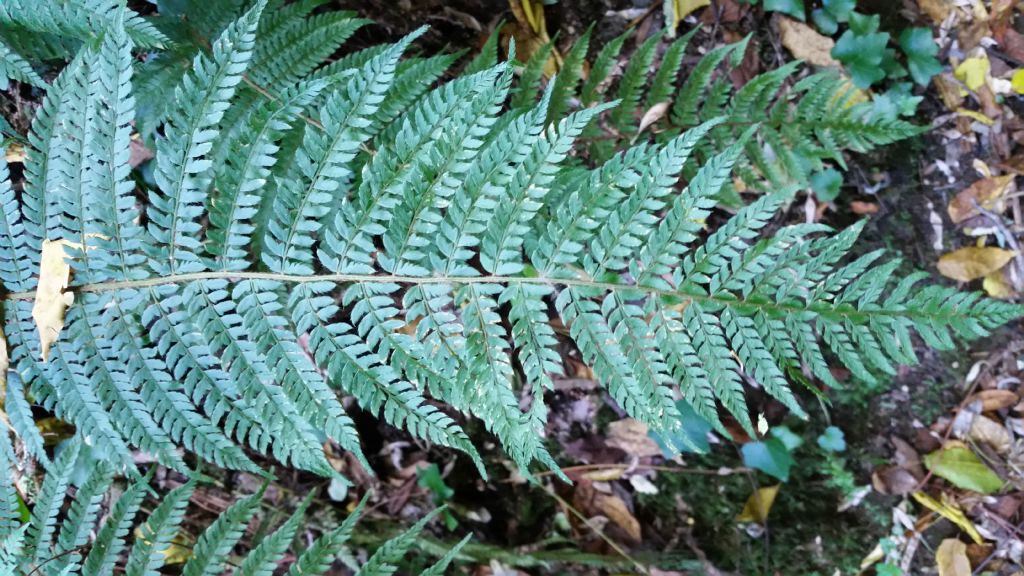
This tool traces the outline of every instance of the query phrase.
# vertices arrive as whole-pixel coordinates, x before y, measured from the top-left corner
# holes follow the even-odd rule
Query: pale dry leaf
[[[966,545],[958,540],[950,538],[942,541],[935,554],[937,567],[939,576],[971,576],[972,573],[970,563],[966,553]]]
[[[822,35],[806,24],[784,17],[779,17],[779,24],[782,43],[791,53],[796,58],[801,59],[815,66],[824,67],[839,67],[840,63],[831,56],[831,52],[835,45],[832,39]]]
[[[640,524],[630,511],[628,507],[622,499],[614,495],[598,493],[595,499],[595,507],[601,514],[605,516],[620,528],[633,541],[637,543],[642,542],[642,536]]]
[[[3,403],[6,397],[7,374],[10,364],[6,338],[1,327],[0,329],[0,403]]]
[[[24,163],[26,156],[23,146],[17,143],[10,143],[6,149],[5,156],[5,160],[9,163]]]
[[[998,389],[982,390],[971,397],[967,402],[969,404],[975,401],[980,401],[982,404],[982,412],[989,412],[1004,409],[1014,406],[1019,400],[1019,396],[1014,392],[1010,390]]]
[[[1016,255],[1016,251],[993,247],[965,247],[941,256],[937,264],[939,272],[946,277],[963,282],[968,282],[985,276],[1003,267]]]
[[[954,7],[952,0],[918,0],[918,5],[923,13],[929,16],[935,24],[942,24],[948,18]]]
[[[983,290],[991,297],[1001,299],[1009,299],[1015,297],[1016,293],[1005,273],[1007,269],[1003,269],[991,273],[985,276],[983,280]]]
[[[658,121],[663,118],[669,108],[669,102],[659,102],[650,107],[644,114],[641,119],[637,135],[641,134],[649,127]]]
[[[975,442],[985,443],[995,450],[999,454],[1004,454],[1008,452],[1011,444],[1011,439],[1009,431],[1003,425],[988,417],[983,415],[978,415],[973,419],[970,430],[968,431],[967,438]]]
[[[65,310],[73,303],[74,295],[65,291],[69,284],[71,271],[66,259],[65,246],[81,249],[81,244],[60,240],[44,240],[40,260],[40,269],[32,315],[40,335],[41,359],[45,362],[48,358],[50,347],[57,341],[64,322]]]
[[[953,223],[958,224],[978,214],[975,204],[986,209],[994,209],[1001,201],[1014,181],[1014,174],[980,179],[958,193],[949,203],[947,211]]]
[[[648,434],[648,427],[643,423],[630,417],[609,424],[607,434],[606,445],[620,449],[628,454],[639,458],[662,455],[661,449],[657,444]]]

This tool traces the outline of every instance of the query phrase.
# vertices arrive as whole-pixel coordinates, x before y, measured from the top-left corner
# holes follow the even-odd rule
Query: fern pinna
[[[112,489],[116,472],[109,462],[94,460],[79,436],[63,443],[36,496],[32,516],[22,525],[18,494],[11,480],[14,463],[9,457],[12,449],[8,435],[0,435],[0,575],[21,576],[36,574],[103,576],[121,572],[127,576],[157,576],[165,564],[171,563],[172,548],[183,546],[177,542],[197,481],[193,479],[168,491],[156,504],[144,506],[152,473],[127,485],[104,513],[103,502],[118,491]],[[336,558],[353,556],[346,550],[368,498],[364,497],[341,523],[326,530],[291,555],[291,561],[284,559],[301,529],[303,517],[313,500],[312,493],[274,530],[253,540],[245,539],[252,546],[238,558],[232,553],[241,542],[251,521],[259,515],[264,490],[239,499],[214,519],[191,544],[180,573],[189,576],[232,573],[248,576],[269,576],[285,566],[291,575],[316,576],[328,572]],[[354,573],[363,576],[387,576],[393,573],[425,527],[442,509],[435,510],[405,531],[379,546],[365,562],[352,566]],[[468,536],[449,550],[443,557],[419,574],[440,576],[468,541]],[[61,515],[67,489],[75,482],[76,470],[86,470],[66,511]]]
[[[627,76],[646,72],[654,48],[641,46],[643,70],[626,70],[615,102],[598,104],[601,88],[588,79],[575,110],[571,87],[552,79],[536,101],[509,109],[509,94],[532,88],[515,84],[513,67],[489,51],[473,60],[462,75],[431,88],[452,57],[403,57],[420,32],[389,45],[360,50],[323,66],[321,46],[288,44],[313,29],[340,44],[362,21],[313,13],[317,0],[288,3],[259,0],[230,22],[208,48],[199,48],[163,108],[134,97],[137,77],[158,85],[175,74],[134,64],[137,18],[116,5],[89,20],[77,53],[50,85],[32,126],[23,186],[16,190],[3,166],[0,265],[12,375],[5,402],[11,422],[37,457],[46,459],[31,417],[33,403],[74,424],[95,453],[115,467],[134,471],[133,448],[172,468],[186,470],[185,452],[229,468],[256,470],[250,450],[325,476],[336,474],[321,451],[327,438],[363,460],[356,432],[338,394],[422,439],[463,451],[484,471],[483,462],[452,412],[481,420],[525,473],[534,461],[558,469],[544,442],[544,395],[563,368],[552,316],[566,326],[573,343],[615,401],[662,438],[680,438],[679,396],[716,427],[720,405],[750,431],[743,382],[754,382],[798,414],[804,413],[789,383],[806,373],[835,386],[826,359],[832,356],[866,382],[915,361],[912,331],[933,347],[949,348],[953,337],[975,338],[1021,313],[1020,307],[939,286],[922,287],[923,274],[895,278],[897,264],[876,251],[846,262],[862,223],[835,234],[822,224],[785,226],[763,235],[793,188],[762,194],[711,232],[705,228],[736,165],[762,169],[753,151],[772,139],[763,126],[745,127],[723,146],[722,131],[736,128],[729,116],[777,88],[791,70],[737,93],[725,118],[690,114],[704,86],[685,82],[673,110],[688,130],[624,148],[597,162],[603,153],[577,154],[579,140],[607,121],[631,131],[645,83]],[[64,328],[45,358],[31,311],[45,241],[65,241],[73,273]],[[133,180],[129,152],[138,103],[161,128],[149,186]],[[778,99],[770,114],[807,117],[842,98],[843,88],[813,75],[802,81],[803,100]],[[673,95],[676,72],[657,73],[649,98]],[[831,152],[858,145],[823,129],[816,137]],[[908,129],[900,123],[889,133],[857,107],[855,120],[895,139]],[[594,68],[609,68],[614,55],[602,52]],[[700,82],[710,78],[714,63],[698,66]],[[681,60],[678,43],[666,58]]]

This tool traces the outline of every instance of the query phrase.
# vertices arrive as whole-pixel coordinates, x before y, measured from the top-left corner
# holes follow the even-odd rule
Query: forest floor
[[[784,483],[745,466],[739,439],[713,435],[709,453],[665,460],[657,446],[599,389],[586,368],[570,357],[575,372],[558,382],[550,402],[549,443],[574,484],[541,474],[536,485],[520,477],[482,429],[473,431],[493,473],[483,482],[468,462],[419,445],[368,416],[357,418],[378,475],[370,478],[339,454],[339,465],[358,481],[355,491],[377,491],[368,521],[386,531],[446,501],[449,533],[436,532],[423,546],[455,541],[470,530],[476,537],[466,551],[475,564],[474,574],[562,573],[739,574],[1011,574],[1023,570],[1024,404],[1020,404],[1024,331],[1018,322],[965,350],[940,353],[920,348],[921,363],[871,387],[853,384],[826,392],[823,401],[805,398],[811,417],[801,422],[767,399],[753,401],[753,411],[789,443],[790,473]],[[902,3],[858,2],[858,11],[881,15],[882,28],[895,38],[908,26],[929,28],[937,38],[942,72],[927,86],[913,88],[923,98],[914,121],[933,128],[924,135],[873,154],[853,157],[840,196],[828,203],[803,194],[787,210],[788,221],[817,221],[841,228],[862,217],[871,219],[860,251],[883,247],[903,256],[905,268],[929,271],[937,282],[956,282],[939,274],[937,262],[958,263],[954,249],[981,244],[1015,249],[1024,221],[1013,177],[1024,175],[1024,98],[1006,86],[1014,70],[1024,67],[1024,15],[1009,2],[907,0]],[[338,0],[335,4],[378,22],[357,34],[353,46],[391,40],[425,23],[431,25],[423,49],[476,50],[503,20],[510,28],[520,25],[508,0],[400,0],[385,2]],[[697,7],[681,22],[680,31],[703,25],[690,47],[688,66],[710,48],[754,34],[742,70],[749,77],[795,58],[780,32],[781,15],[729,0],[675,3]],[[598,47],[631,25],[639,28],[636,44],[665,25],[660,0],[559,0],[544,7],[547,31],[561,51],[593,23]],[[973,273],[963,288],[985,289],[994,294],[1017,298],[1024,269],[1020,256]],[[348,494],[307,475],[283,475],[270,489],[270,500],[321,488],[323,522],[335,512],[328,500],[346,501]],[[227,507],[232,489],[258,480],[240,474],[198,495],[212,514]],[[965,452],[972,457],[957,461],[952,474],[934,465],[935,455],[960,458]],[[965,488],[988,479],[978,466],[999,477],[999,490]],[[980,81],[961,65],[972,58],[986,60]],[[836,449],[833,429],[839,430],[846,449]],[[751,495],[773,500],[750,507]]]

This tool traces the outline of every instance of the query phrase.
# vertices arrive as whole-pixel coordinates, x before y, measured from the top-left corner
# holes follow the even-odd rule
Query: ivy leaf
[[[847,22],[856,5],[856,0],[823,0],[824,10],[835,20],[840,23]]]
[[[865,89],[884,78],[887,72],[881,67],[886,56],[886,48],[889,38],[888,33],[871,33],[863,35],[859,35],[854,32],[851,18],[851,29],[846,31],[839,39],[832,51],[832,56],[841,62],[850,74],[854,83],[858,88]]]
[[[764,5],[764,10],[772,12],[778,12],[786,14],[802,21],[806,19],[803,0],[765,0]]]
[[[745,444],[741,449],[745,466],[759,470],[782,481],[787,481],[789,473],[794,461],[790,453],[783,442],[777,438],[771,438],[762,442],[753,442]]]
[[[820,31],[825,34],[831,35],[838,31],[838,22],[832,14],[822,9],[814,9],[812,12],[812,20]]]
[[[878,31],[880,24],[880,15],[867,15],[856,12],[850,12],[848,16],[849,26],[850,31],[857,36],[863,36],[875,33]]]
[[[907,63],[911,76],[915,82],[923,86],[928,84],[931,78],[942,71],[942,66],[935,57],[939,50],[938,46],[934,40],[930,29],[924,28],[908,28],[902,32],[899,39],[900,47],[907,57]]]
[[[832,202],[837,198],[843,183],[843,177],[840,172],[832,168],[828,168],[811,176],[810,183],[817,199],[823,202]]]
[[[793,432],[786,426],[777,426],[772,429],[772,436],[780,440],[785,446],[787,450],[791,452],[795,450],[803,444],[803,439],[798,435]]]
[[[682,426],[681,433],[673,435],[668,438],[664,438],[659,434],[652,431],[647,434],[657,443],[666,457],[670,457],[678,451],[693,453],[706,453],[711,449],[707,434],[712,431],[712,426],[696,412],[690,404],[684,400],[675,402],[680,414]]]
[[[829,452],[844,452],[847,446],[844,435],[841,429],[835,426],[829,426],[822,435],[817,438],[818,445],[823,449]]]

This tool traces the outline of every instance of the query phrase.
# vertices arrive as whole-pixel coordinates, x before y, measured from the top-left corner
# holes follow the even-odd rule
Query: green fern
[[[18,517],[0,522],[0,574],[15,576],[42,574],[101,576],[115,573],[115,564],[127,558],[122,571],[128,576],[155,576],[162,573],[172,541],[182,530],[188,504],[196,486],[195,479],[168,492],[148,516],[137,522],[135,518],[143,514],[143,504],[150,491],[149,481],[155,468],[138,481],[130,482],[119,491],[110,489],[113,479],[110,465],[92,458],[79,435],[62,443],[55,467],[47,473],[41,489],[28,503],[32,508],[32,518],[23,525]],[[308,496],[285,522],[262,538],[245,541],[251,546],[239,557],[231,554],[243,537],[249,522],[258,513],[263,498],[262,490],[235,502],[208,525],[196,539],[181,570],[186,575],[235,573],[247,576],[268,576],[286,565],[294,575],[316,576],[327,572],[350,538],[369,496],[365,497],[344,521],[307,544],[291,565],[284,560],[313,496]],[[420,521],[408,531],[381,545],[365,564],[364,571],[375,574],[393,574],[433,514]],[[86,479],[77,487],[58,535],[54,538],[55,516],[64,504],[76,469],[89,469]],[[423,574],[442,574],[469,537],[428,568]],[[7,486],[14,475],[14,463],[1,457],[0,487]],[[134,536],[129,537],[130,530],[137,525]]]
[[[737,170],[759,181],[793,183],[826,159],[840,163],[844,150],[864,150],[917,132],[903,121],[876,117],[835,78],[814,74],[783,90],[794,67],[768,72],[736,91],[714,71],[743,52],[743,44],[715,49],[684,79],[670,113],[650,143],[614,139],[583,154],[580,140],[601,132],[600,117],[634,140],[641,104],[673,95],[686,38],[670,46],[666,65],[645,88],[660,36],[647,40],[615,89],[621,101],[597,105],[626,36],[603,47],[572,109],[579,71],[565,70],[532,102],[533,72],[517,88],[512,66],[488,55],[474,60],[470,73],[436,84],[452,57],[404,58],[422,29],[391,45],[364,49],[321,66],[327,48],[317,43],[284,49],[296,35],[324,33],[334,47],[361,24],[349,14],[314,12],[321,2],[259,2],[191,19],[198,33],[220,34],[207,45],[194,46],[176,89],[160,91],[167,104],[156,114],[134,85],[171,80],[159,58],[134,70],[133,41],[149,41],[149,22],[113,4],[72,28],[45,28],[82,45],[50,86],[32,126],[21,194],[0,162],[0,278],[4,286],[5,334],[10,346],[9,419],[31,454],[45,456],[30,414],[35,404],[74,425],[95,454],[115,469],[137,474],[131,450],[140,449],[168,467],[187,472],[196,457],[229,468],[258,471],[256,453],[329,477],[336,474],[322,453],[324,439],[335,442],[364,462],[357,433],[339,394],[419,439],[463,451],[486,474],[482,458],[461,425],[465,417],[478,418],[526,475],[535,463],[558,470],[544,441],[545,395],[563,369],[551,316],[557,315],[583,358],[621,407],[664,438],[675,437],[682,424],[674,399],[685,397],[700,415],[720,428],[720,406],[750,429],[743,382],[753,380],[797,414],[804,413],[789,383],[806,370],[833,386],[826,358],[835,358],[863,381],[915,360],[912,332],[936,348],[954,346],[953,337],[975,338],[1021,314],[1020,307],[937,286],[919,288],[920,275],[903,280],[875,254],[845,263],[862,225],[834,234],[824,226],[768,226],[794,188],[760,197],[713,230],[704,230]],[[43,239],[73,241],[85,247],[68,251],[75,300],[47,362],[31,314]],[[159,126],[152,185],[140,191],[128,163],[132,120],[142,113]],[[249,512],[242,506],[221,523],[192,572],[212,571]],[[181,509],[180,499],[155,515],[152,545],[130,559],[145,574]],[[33,558],[48,545],[59,484],[24,541]],[[160,15],[161,30],[203,4],[185,1],[182,14]],[[279,543],[262,548],[254,566],[276,556]],[[122,532],[118,523],[103,534],[113,550]],[[99,553],[85,566],[107,567],[110,554]],[[581,67],[584,47],[565,61]],[[333,547],[308,561],[319,565]]]

